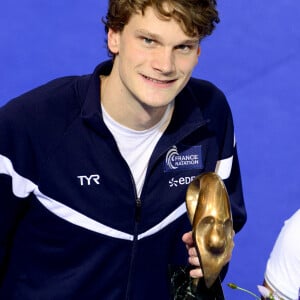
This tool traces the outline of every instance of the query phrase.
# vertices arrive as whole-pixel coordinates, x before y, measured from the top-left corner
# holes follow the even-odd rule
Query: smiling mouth
[[[156,79],[143,75],[142,75],[145,79],[150,81],[154,83],[161,84],[169,84],[175,82],[176,79],[168,80],[160,80]]]

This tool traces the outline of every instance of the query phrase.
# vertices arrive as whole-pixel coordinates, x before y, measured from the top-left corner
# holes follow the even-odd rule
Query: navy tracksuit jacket
[[[109,74],[112,62],[105,62],[96,68],[92,75],[66,77],[54,80],[11,101],[0,109],[0,299],[37,300],[99,299],[162,300],[170,299],[170,276],[168,270],[170,266],[187,265],[187,252],[181,238],[183,234],[191,229],[185,207],[185,195],[187,186],[193,178],[203,172],[215,171],[223,178],[230,196],[235,232],[239,231],[247,220],[242,193],[240,174],[234,139],[234,130],[230,109],[222,92],[209,82],[192,78],[176,99],[172,120],[156,147],[150,160],[141,197],[137,198],[134,182],[128,166],[118,150],[115,140],[103,122],[99,98],[99,74]]]

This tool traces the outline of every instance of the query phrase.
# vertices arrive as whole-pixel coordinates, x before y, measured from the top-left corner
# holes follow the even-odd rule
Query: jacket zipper
[[[138,234],[138,223],[140,222],[141,216],[142,201],[141,201],[140,197],[138,197],[136,188],[133,176],[132,175],[131,171],[130,170],[131,180],[133,185],[135,198],[135,219],[134,232],[132,244],[132,249],[130,261],[129,272],[127,283],[126,298],[124,299],[129,300],[130,298],[130,293],[132,285],[132,281],[134,265],[136,246],[137,248]]]
[[[135,257],[135,253],[137,245],[138,239],[138,226],[141,219],[142,203],[141,199],[137,194],[137,192],[134,179],[130,169],[129,171],[134,190],[135,200],[135,219],[134,232],[132,244],[132,249],[130,262],[129,273],[127,283],[126,300],[130,300],[130,293],[132,286],[132,280],[134,267],[135,261],[134,263]],[[203,121],[198,127],[201,127],[207,123],[207,121]],[[146,175],[147,178],[148,173],[148,171]],[[160,153],[159,157],[162,155]],[[150,165],[147,167],[150,168]],[[145,179],[146,182],[146,178]]]
[[[136,223],[139,223],[140,222],[141,214],[141,204],[142,206],[141,200],[138,196],[136,199],[136,206],[135,215],[135,219]]]

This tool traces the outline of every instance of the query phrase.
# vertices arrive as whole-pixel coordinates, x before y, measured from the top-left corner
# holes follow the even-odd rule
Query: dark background
[[[248,211],[248,221],[245,227],[235,238],[235,247],[229,272],[224,282],[224,290],[227,300],[253,299],[249,296],[229,289],[225,283],[232,282],[257,293],[256,285],[262,282],[266,262],[276,237],[285,219],[300,207],[299,167],[300,111],[299,99],[300,61],[300,0],[278,0],[272,1],[250,0],[220,0],[218,5],[220,13],[221,22],[212,36],[202,42],[202,53],[194,75],[212,81],[224,91],[233,111],[246,203]],[[101,20],[106,11],[106,0],[68,0],[60,1],[26,0],[20,1],[11,0],[2,2],[0,13],[0,105],[24,92],[59,76],[91,73],[97,63],[107,58],[104,30]]]

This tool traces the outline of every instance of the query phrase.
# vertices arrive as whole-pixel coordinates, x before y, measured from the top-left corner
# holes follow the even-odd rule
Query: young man
[[[171,276],[169,271],[190,264],[199,267],[191,271],[191,276],[200,277],[201,273],[190,233],[191,227],[186,213],[185,196],[188,184],[202,172],[215,171],[223,178],[230,196],[235,232],[239,231],[247,220],[243,199],[230,110],[223,93],[209,82],[190,78],[200,54],[199,42],[213,30],[218,18],[214,0],[176,0],[166,1],[134,0],[111,0],[106,19],[107,41],[112,60],[99,65],[92,75],[60,78],[21,96],[4,106],[0,111],[0,177],[1,203],[0,220],[1,272],[0,299],[64,299],[144,299],[170,299]]]

